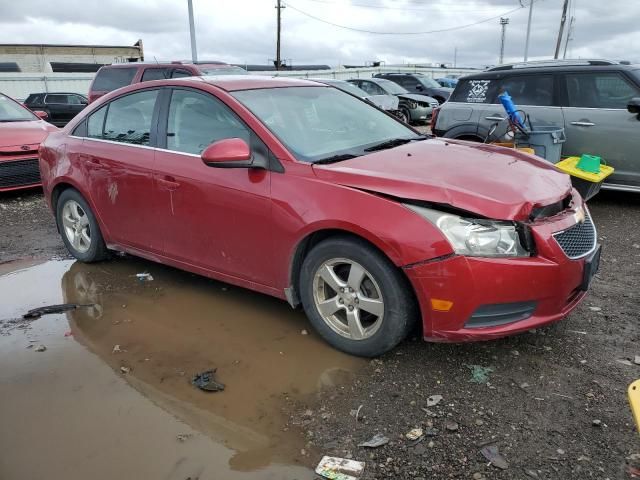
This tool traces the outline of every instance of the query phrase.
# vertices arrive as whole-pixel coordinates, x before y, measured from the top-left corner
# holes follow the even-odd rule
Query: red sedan
[[[123,251],[288,300],[293,307],[301,304],[317,332],[336,348],[357,355],[376,356],[396,346],[419,321],[426,340],[461,341],[497,338],[561,320],[583,299],[600,260],[596,231],[583,200],[572,188],[568,177],[543,160],[508,149],[426,137],[364,101],[338,89],[302,80],[245,76],[167,80],[139,84],[112,92],[87,108],[62,131],[50,135],[41,148],[41,169],[45,192],[68,250],[81,261],[92,262],[107,258],[109,250]]]
[[[0,93],[0,192],[40,186],[40,178],[38,162],[38,148],[40,144],[49,133],[58,129],[39,117],[47,118],[45,112],[32,112],[11,98]]]

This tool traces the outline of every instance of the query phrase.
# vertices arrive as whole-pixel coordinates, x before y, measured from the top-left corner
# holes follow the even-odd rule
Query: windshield
[[[233,96],[242,103],[283,142],[299,161],[313,162],[345,159],[367,154],[373,146],[399,139],[405,142],[424,139],[401,122],[394,119],[365,102],[334,88],[324,87],[288,87],[284,88],[258,89],[233,92]]]
[[[441,86],[438,82],[430,78],[422,77],[416,77],[420,83],[424,86],[428,88],[440,88]]]
[[[376,83],[390,94],[404,94],[409,91],[392,81],[384,79],[377,79]]]
[[[38,118],[28,110],[8,97],[0,93],[0,122],[29,121],[38,120]]]
[[[325,83],[334,87],[357,96],[363,98],[370,96],[369,94],[355,85],[345,81],[343,82],[329,82],[329,81]]]
[[[199,70],[205,75],[215,76],[216,75],[246,75],[249,73],[244,69],[240,67],[230,66],[228,67],[209,68],[203,67],[199,67]]]

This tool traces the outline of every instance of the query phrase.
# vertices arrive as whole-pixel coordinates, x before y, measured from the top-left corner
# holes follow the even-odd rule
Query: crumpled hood
[[[0,149],[5,149],[9,147],[19,147],[23,145],[30,145],[39,144],[47,137],[48,133],[57,129],[56,127],[42,120],[33,120],[35,121],[11,122],[0,122]]]
[[[565,198],[573,190],[569,177],[544,160],[507,148],[440,139],[430,139],[412,143],[333,164],[313,166],[317,178],[338,184],[404,199],[424,201],[447,205],[493,219],[522,221],[528,219],[533,208],[552,204]]]
[[[430,104],[435,103],[439,103],[435,99],[429,96],[420,94],[408,93],[405,93],[401,94],[397,94],[397,96],[401,98],[405,98],[420,102],[422,102]]]

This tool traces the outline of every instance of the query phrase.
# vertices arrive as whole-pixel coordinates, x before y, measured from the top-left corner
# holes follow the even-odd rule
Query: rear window
[[[460,80],[454,90],[449,100],[453,102],[472,103],[482,103],[487,104],[492,103],[496,96],[497,90],[497,81],[492,79],[470,79],[468,80]]]
[[[99,71],[96,76],[91,90],[98,91],[111,91],[130,84],[135,76],[136,68],[132,67],[133,68],[105,68]]]

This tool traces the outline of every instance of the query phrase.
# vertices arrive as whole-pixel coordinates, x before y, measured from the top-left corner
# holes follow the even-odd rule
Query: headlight
[[[519,234],[514,223],[510,222],[466,218],[456,215],[413,205],[404,205],[435,225],[447,238],[455,252],[460,255],[483,257],[522,257],[529,256],[529,252],[521,244]]]

